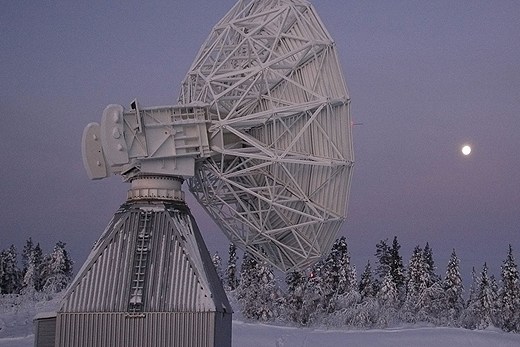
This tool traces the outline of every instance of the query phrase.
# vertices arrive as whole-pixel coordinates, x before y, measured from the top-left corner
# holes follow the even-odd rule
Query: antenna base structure
[[[141,176],[136,176],[131,179],[131,187],[128,191],[127,196],[127,201],[135,201],[149,199],[155,200],[156,199],[167,201],[185,202],[185,195],[181,188],[183,181],[182,177],[172,176],[163,176],[157,175],[153,176],[149,175],[139,175]]]
[[[165,176],[136,176],[132,178],[127,201],[120,207],[104,232],[94,246],[88,258],[64,296],[55,317],[36,320],[36,346],[43,347],[47,330],[51,330],[54,339],[48,346],[69,347],[141,346],[146,347],[168,347],[172,346],[205,347],[231,346],[231,331],[232,310],[193,216],[184,201],[183,193],[180,189],[182,182],[180,178]]]
[[[182,83],[177,106],[141,107],[135,99],[128,110],[117,104],[106,106],[100,123],[90,123],[83,132],[82,148],[84,165],[90,179],[100,179],[116,174],[131,184],[126,202],[117,212],[66,294],[54,323],[56,332],[56,346],[231,346],[231,310],[195,222],[185,203],[181,188],[183,180],[196,199],[232,242],[245,251],[285,272],[306,269],[329,251],[346,217],[354,160],[349,96],[334,42],[312,5],[306,0],[240,0],[215,26],[200,50]],[[46,325],[37,320],[37,330]]]

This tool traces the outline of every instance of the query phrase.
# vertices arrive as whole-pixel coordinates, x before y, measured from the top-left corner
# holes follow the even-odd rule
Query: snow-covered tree
[[[436,325],[448,325],[446,298],[446,293],[443,287],[443,282],[438,281],[427,287],[420,293],[418,304],[417,320],[432,323]]]
[[[258,263],[252,256],[246,255],[243,261],[243,265],[241,271],[241,281],[237,289],[239,302],[241,305],[241,310],[244,317],[257,320],[268,321],[274,319],[278,314],[281,294],[276,282],[274,274],[270,265],[265,262]]]
[[[400,295],[403,295],[405,280],[404,268],[401,255],[400,254],[400,245],[396,236],[395,235],[391,246],[389,246],[386,239],[379,242],[376,246],[376,251],[375,255],[377,259],[378,264],[376,271],[378,278],[376,281],[376,288],[380,285],[386,275],[390,273]]]
[[[476,301],[478,297],[479,279],[475,267],[472,267],[471,278],[471,282],[472,280],[470,287],[468,301],[466,305],[468,307],[471,301]]]
[[[360,280],[358,290],[360,294],[362,299],[369,297],[374,297],[376,292],[370,261],[368,261],[362,274]]]
[[[362,299],[360,294],[356,288],[342,295],[337,298],[335,311],[332,312],[324,316],[324,323],[329,326],[345,326],[359,328],[368,328],[374,326],[377,322],[377,318],[379,314],[379,306],[375,297],[367,297]]]
[[[16,294],[20,290],[21,284],[21,279],[20,272],[17,266],[17,252],[15,246],[11,245],[7,250],[3,250],[0,254],[0,294]]]
[[[228,262],[225,273],[225,282],[227,290],[232,291],[236,289],[239,283],[237,275],[237,260],[236,247],[234,243],[230,243],[229,248],[228,258]]]
[[[287,287],[287,291],[285,296],[284,317],[288,320],[303,325],[307,324],[308,317],[304,314],[303,309],[304,295],[307,281],[307,277],[302,271],[295,271],[287,273],[285,280]]]
[[[396,314],[399,308],[399,293],[396,285],[390,272],[384,277],[376,296],[380,309],[379,314],[377,320],[377,325],[380,327],[385,327],[389,325],[396,320]]]
[[[376,274],[378,275],[377,282],[378,287],[384,278],[390,272],[390,248],[387,243],[389,241],[386,239],[382,240],[376,244],[376,249],[375,256],[377,260]]]
[[[39,244],[24,248],[24,251],[26,259],[26,267],[23,278],[22,289],[23,293],[32,293],[36,291],[41,291],[42,287],[41,282],[42,282],[41,275],[42,263],[43,257],[41,249]]]
[[[34,278],[33,276],[34,283],[34,287],[36,291],[42,291],[44,286],[42,270],[43,267],[44,255],[39,243],[37,243],[32,252],[31,256],[31,260],[29,266],[32,266],[34,269]]]
[[[351,263],[345,236],[342,236],[334,242],[330,253],[326,259],[321,273],[323,280],[323,302],[322,307],[329,313],[333,312],[336,308],[336,302],[339,296],[344,296],[352,290],[357,290],[357,282],[355,268]]]
[[[389,272],[384,278],[381,286],[378,292],[376,293],[376,297],[382,307],[398,309],[398,293],[397,288],[391,274]]]
[[[479,303],[479,278],[476,271],[473,266],[471,276],[472,279],[469,292],[469,296],[464,310],[461,315],[460,322],[461,322],[461,326],[467,329],[476,329],[477,325],[477,311]]]
[[[511,245],[509,245],[509,250],[506,258],[501,267],[501,284],[498,297],[498,309],[500,313],[498,316],[499,324],[502,329],[509,332],[515,332],[520,333],[520,279],[518,269],[513,255],[513,251]]]
[[[420,246],[416,246],[410,259],[408,267],[408,274],[406,286],[406,296],[403,309],[405,320],[414,322],[416,319],[416,314],[418,310],[418,306],[421,293],[427,288],[427,275],[424,262],[423,251]]]
[[[31,237],[28,237],[30,238],[26,240],[26,244],[23,248],[21,256],[22,258],[22,276],[25,276],[25,274],[29,265],[30,259],[32,255],[34,247],[34,245]]]
[[[426,283],[427,287],[431,286],[432,285],[440,280],[440,277],[435,273],[436,268],[433,257],[433,251],[429,245],[429,243],[427,242],[423,251],[423,256],[425,267],[425,269],[428,275],[427,279],[428,283]]]
[[[398,241],[395,235],[391,247],[389,250],[389,261],[390,273],[395,284],[401,296],[405,282],[405,275],[404,266],[402,261],[402,257],[400,254],[400,245]]]
[[[477,299],[475,303],[476,327],[478,329],[484,329],[493,323],[495,315],[497,295],[496,290],[496,283],[494,283],[494,278],[489,276],[487,264],[485,262],[482,271],[478,280],[479,285],[478,290]]]
[[[22,291],[25,294],[32,293],[36,292],[35,279],[35,278],[37,274],[37,270],[34,265],[34,263],[29,261],[28,265],[23,278]]]
[[[324,280],[325,264],[322,260],[314,264],[310,270],[309,276],[306,281],[305,289],[303,295],[302,314],[302,318],[301,320],[302,324],[309,324],[320,320],[327,310],[329,301],[326,297],[325,292],[326,285]]]
[[[460,262],[454,249],[450,257],[446,270],[445,278],[443,283],[444,287],[446,302],[446,313],[447,325],[454,326],[459,326],[459,319],[464,309],[464,304],[463,293],[464,289],[459,267]]]
[[[212,257],[212,262],[215,268],[217,274],[221,282],[223,282],[223,275],[222,264],[222,260],[217,251],[214,254]]]
[[[73,267],[73,262],[69,256],[67,251],[65,248],[66,244],[60,241],[55,246],[52,253],[46,257],[43,266],[42,273],[43,287],[44,291],[51,293],[56,293],[66,288],[66,286],[72,281]]]
[[[237,287],[237,298],[240,300],[247,294],[248,288],[256,282],[254,280],[256,276],[255,272],[256,270],[257,262],[255,258],[247,252],[244,252],[240,270],[240,277],[241,279],[239,287]]]
[[[257,308],[256,313],[257,319],[264,321],[274,320],[279,314],[280,304],[282,301],[282,297],[281,292],[277,284],[272,267],[264,261],[257,265],[258,269],[258,284],[259,290],[257,294],[256,304]]]

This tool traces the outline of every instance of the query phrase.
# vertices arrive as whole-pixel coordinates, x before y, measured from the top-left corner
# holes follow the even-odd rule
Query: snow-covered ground
[[[318,346],[322,347],[333,346],[384,346],[395,347],[422,346],[426,347],[441,346],[474,347],[520,347],[520,334],[506,333],[497,329],[490,329],[479,331],[451,328],[427,327],[408,327],[379,330],[335,330],[289,327],[248,323],[237,320],[233,322],[233,347],[303,347]],[[55,310],[58,298],[52,300],[30,301],[24,300],[20,297],[13,296],[7,299],[4,297],[0,303],[0,347],[32,347],[34,343],[34,338],[32,330],[32,318],[37,313]]]
[[[475,331],[451,328],[419,328],[359,331],[322,330],[282,327],[233,321],[233,347],[303,347],[318,346],[323,347],[332,346],[336,347],[343,346],[362,346],[415,347],[419,346],[430,347],[436,346],[479,347],[520,347],[520,335],[494,330]],[[33,347],[33,334],[26,336],[0,338],[0,347]]]
[[[358,346],[412,347],[422,346],[426,347],[441,346],[474,347],[516,347],[520,346],[520,334],[510,334],[497,330],[490,329],[482,331],[475,331],[452,328],[409,328],[377,330],[355,330],[351,331],[345,330],[329,330],[293,328],[258,324],[250,324],[233,321],[233,346],[264,347],[303,347],[318,346],[322,347],[333,346],[347,346],[351,347]]]

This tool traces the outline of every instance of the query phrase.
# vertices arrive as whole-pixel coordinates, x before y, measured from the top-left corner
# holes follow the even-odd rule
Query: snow
[[[467,330],[458,328],[443,328],[429,327],[405,328],[378,330],[326,330],[303,328],[295,328],[258,324],[252,324],[233,321],[233,346],[266,347],[271,346],[275,347],[340,346],[372,346],[399,347],[416,346],[431,347],[436,346],[481,347],[507,347],[520,346],[520,334],[507,333],[493,329],[478,331]]]
[[[284,327],[259,324],[255,324],[233,321],[233,347],[268,347],[351,346],[412,347],[418,346],[427,347],[441,346],[476,347],[520,347],[520,335],[490,329],[479,331],[475,331],[453,328],[419,328],[355,331],[326,330]],[[29,336],[0,338],[0,347],[32,347],[34,335]]]
[[[322,347],[333,346],[368,346],[399,347],[418,346],[429,347],[444,346],[473,347],[520,347],[520,334],[507,333],[495,328],[489,328],[485,330],[470,330],[455,328],[427,327],[421,326],[403,327],[379,330],[336,330],[321,328],[301,328],[244,322],[236,319],[233,323],[233,347],[301,347],[318,346]],[[33,347],[34,341],[32,319],[35,315],[56,310],[60,296],[50,300],[39,297],[32,300],[23,300],[21,296],[12,295],[0,297],[0,347]],[[242,319],[237,314],[235,318]]]

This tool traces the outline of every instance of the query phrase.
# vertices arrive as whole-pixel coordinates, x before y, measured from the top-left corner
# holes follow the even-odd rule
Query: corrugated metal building
[[[134,346],[146,347],[197,346],[231,346],[231,308],[194,220],[187,206],[182,202],[155,200],[139,200],[126,202],[117,212],[107,228],[94,247],[89,257],[65,295],[56,318],[55,347],[83,347]]]
[[[35,338],[34,345],[38,347],[55,347],[56,316],[56,312],[48,313],[38,314],[35,318],[35,328],[34,332]]]

